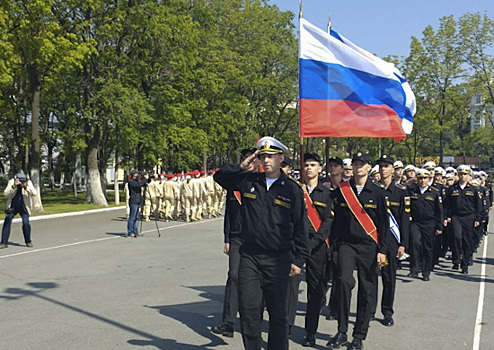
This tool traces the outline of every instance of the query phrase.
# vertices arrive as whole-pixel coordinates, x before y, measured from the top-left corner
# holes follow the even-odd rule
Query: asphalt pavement
[[[34,248],[26,248],[23,243],[20,223],[13,224],[9,248],[0,250],[0,349],[34,349],[38,350],[77,349],[243,349],[238,321],[234,338],[224,338],[210,332],[210,327],[220,323],[228,260],[223,253],[222,218],[189,223],[179,222],[159,222],[160,238],[154,220],[143,224],[144,237],[124,238],[126,228],[125,209],[43,220],[32,222]],[[432,274],[430,283],[406,277],[408,269],[398,271],[397,292],[395,306],[395,327],[385,327],[378,321],[372,321],[367,339],[364,343],[365,349],[449,349],[492,349],[494,342],[494,257],[494,241],[492,237],[483,260],[485,240],[475,257],[475,263],[468,276],[452,270],[450,261],[444,259]],[[306,285],[302,281],[295,327],[289,349],[302,349]],[[324,350],[326,342],[337,332],[337,321],[327,321],[322,314],[315,348]],[[263,339],[267,340],[267,322],[263,322]],[[486,272],[482,276],[482,264]]]

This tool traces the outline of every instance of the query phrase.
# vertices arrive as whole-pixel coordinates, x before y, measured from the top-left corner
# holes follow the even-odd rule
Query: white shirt
[[[279,179],[277,178],[267,178],[266,176],[266,183],[268,192],[270,188],[275,181]]]
[[[360,195],[364,187],[365,186],[356,186],[356,187],[358,194],[359,195]]]
[[[428,186],[427,186],[423,188],[421,187],[419,187],[421,194],[422,194],[430,187]]]
[[[465,187],[466,187],[467,183],[463,184],[463,185],[459,183],[459,186],[463,191]]]

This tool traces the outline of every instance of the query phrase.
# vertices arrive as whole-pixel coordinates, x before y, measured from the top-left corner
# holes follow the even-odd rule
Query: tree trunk
[[[105,197],[102,190],[100,175],[98,164],[98,154],[99,144],[101,139],[101,135],[100,130],[98,126],[93,126],[92,129],[91,137],[89,140],[87,150],[87,170],[88,178],[87,189],[86,202],[95,204],[101,206],[109,206]]]
[[[40,158],[40,138],[39,127],[40,105],[40,101],[41,87],[35,68],[32,68],[30,74],[30,78],[32,93],[32,116],[31,139],[32,137],[31,146],[31,169],[30,173],[32,182],[37,191],[37,195],[32,198],[32,211],[43,213],[44,211],[41,199],[40,174],[40,167],[41,163]]]
[[[119,168],[118,157],[118,151],[115,151],[115,162],[114,173],[115,171],[114,179],[114,183],[115,201],[115,205],[119,205],[120,204],[119,191],[119,185],[118,172]]]

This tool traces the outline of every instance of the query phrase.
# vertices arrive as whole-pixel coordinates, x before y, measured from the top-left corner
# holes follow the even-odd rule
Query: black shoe
[[[428,275],[424,275],[422,279],[424,281],[430,281],[430,277]]]
[[[457,264],[453,264],[453,265],[452,269],[455,270],[459,270],[459,265]]]
[[[419,277],[417,272],[412,272],[414,271],[410,272],[407,276],[408,277],[414,278],[418,278]]]
[[[230,324],[226,322],[224,322],[219,325],[220,326],[215,326],[211,328],[211,330],[213,333],[223,335],[223,336],[232,338],[234,336],[233,325]]]
[[[316,344],[315,343],[316,338],[314,333],[307,333],[305,337],[303,343],[302,341],[302,346],[307,347],[312,347]]]
[[[338,318],[338,314],[335,312],[331,312],[326,316],[326,320],[337,320]]]
[[[347,338],[347,334],[338,332],[326,345],[331,348],[333,349],[337,349],[344,345],[348,343]]]
[[[359,350],[363,349],[363,340],[355,338],[354,338],[351,344],[350,349],[351,350]]]
[[[472,259],[470,259],[468,265],[469,266],[473,266],[473,264],[474,264]]]
[[[468,274],[468,268],[462,268],[462,269],[461,273],[464,274]]]
[[[383,325],[384,325],[388,327],[392,327],[394,324],[394,320],[392,316],[385,316],[384,320],[383,321]]]

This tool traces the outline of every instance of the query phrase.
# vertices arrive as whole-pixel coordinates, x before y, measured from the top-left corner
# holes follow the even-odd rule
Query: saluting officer
[[[240,259],[239,249],[242,244],[242,240],[240,236],[241,230],[239,214],[242,200],[239,191],[227,191],[227,197],[224,222],[224,245],[223,252],[229,256],[229,263],[228,276],[225,289],[223,312],[222,323],[218,326],[211,327],[212,332],[218,334],[228,337],[233,337],[234,333],[234,325],[236,320],[238,309],[238,274]],[[250,156],[256,152],[257,148],[242,149],[241,153],[244,159]],[[245,171],[248,172],[259,171],[259,162],[257,158]]]
[[[338,348],[347,343],[347,336],[352,289],[355,287],[354,271],[357,267],[359,286],[357,308],[357,316],[353,334],[353,339],[350,349],[362,349],[364,340],[367,334],[371,317],[377,301],[377,265],[381,266],[386,264],[387,238],[389,227],[385,197],[382,186],[378,183],[372,182],[368,177],[371,159],[367,154],[359,152],[352,157],[353,171],[353,178],[348,182],[342,182],[336,191],[335,208],[330,240],[334,239],[336,243],[335,256],[340,269],[340,306],[338,322],[338,333],[326,344],[332,348]]]
[[[380,182],[384,189],[387,200],[390,225],[390,234],[387,235],[387,250],[386,254],[388,261],[388,265],[382,267],[381,274],[383,287],[381,303],[381,311],[384,316],[383,324],[389,327],[394,325],[393,315],[394,311],[393,307],[395,294],[396,282],[396,273],[399,259],[403,257],[408,246],[410,219],[410,200],[405,186],[393,180],[394,164],[393,158],[384,154],[378,161],[379,169],[381,176]]]
[[[481,212],[482,208],[481,197],[476,187],[470,184],[471,168],[465,165],[461,165],[456,169],[460,180],[448,189],[445,203],[447,218],[443,225],[451,224],[453,232],[453,269],[458,270],[460,261],[463,275],[468,273],[468,267],[473,251],[473,235],[474,228],[480,225],[482,214]]]
[[[239,307],[242,329],[242,335],[245,349],[261,349],[262,342],[261,333],[261,306],[264,298],[269,314],[269,326],[268,349],[288,349],[287,296],[289,277],[300,273],[308,254],[308,232],[303,192],[301,188],[281,171],[281,163],[287,148],[279,141],[271,137],[263,137],[257,144],[257,151],[246,159],[239,165],[225,165],[215,173],[214,178],[224,189],[241,192],[242,202],[239,215],[241,222],[241,236],[243,243],[240,249],[239,286]],[[256,159],[259,155],[265,173],[244,172]]]
[[[415,186],[409,187],[409,193],[411,201],[411,218],[410,237],[412,249],[411,252],[411,270],[407,277],[418,278],[419,271],[422,271],[424,281],[430,281],[430,273],[433,268],[433,253],[435,236],[442,234],[443,222],[443,213],[442,198],[440,192],[436,189],[430,186],[430,172],[425,169],[418,169],[416,174],[418,182]]]
[[[306,263],[307,301],[307,305],[305,321],[305,326],[306,336],[302,344],[304,346],[314,346],[319,322],[319,316],[326,290],[326,275],[325,271],[327,260],[329,237],[333,218],[332,211],[333,207],[332,205],[333,201],[329,184],[326,184],[320,181],[319,177],[322,170],[321,159],[316,153],[304,153],[304,177],[305,183],[304,187],[307,209],[307,222],[309,229],[309,257]]]

